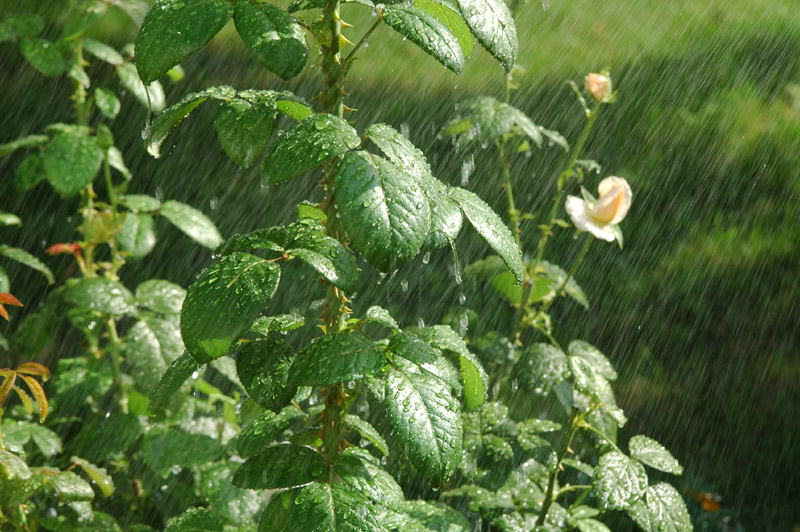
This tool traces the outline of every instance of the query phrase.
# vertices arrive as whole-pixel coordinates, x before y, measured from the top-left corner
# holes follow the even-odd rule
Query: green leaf
[[[198,362],[204,363],[224,355],[241,335],[250,328],[257,317],[263,313],[277,288],[281,270],[274,264],[253,255],[245,253],[234,253],[223,257],[219,262],[202,272],[196,282],[189,288],[181,314],[181,332],[187,348]]]
[[[552,294],[548,294],[545,299],[549,300],[556,296],[555,291],[556,288],[562,286],[567,278],[567,272],[558,266],[543,260],[538,263],[546,276],[553,281],[552,286]],[[564,289],[567,295],[587,309],[589,308],[587,296],[572,276],[570,276]]]
[[[460,371],[463,384],[464,401],[465,403],[464,407],[466,412],[472,412],[478,410],[484,403],[488,396],[489,378],[475,355],[468,352],[459,354]]]
[[[189,353],[185,353],[176,359],[162,376],[154,388],[150,395],[149,411],[153,415],[160,413],[166,405],[170,398],[192,375],[199,367],[196,361]]]
[[[135,55],[137,68],[142,80],[146,83],[152,82],[204,46],[216,35],[233,15],[233,6],[228,2],[220,0],[163,0],[155,5],[146,15],[135,45]]]
[[[684,501],[674,487],[665,483],[660,483],[653,486],[648,487],[642,498],[635,503],[627,511],[631,518],[641,527],[644,532],[692,532],[693,526]]]
[[[453,241],[458,234],[462,224],[462,218],[460,210],[456,204],[447,197],[448,189],[444,184],[432,176],[431,170],[422,152],[418,149],[400,133],[385,124],[374,124],[365,131],[365,136],[375,143],[390,161],[415,179],[430,203],[431,219],[430,232],[426,246],[433,249],[437,249],[446,245]]]
[[[90,54],[103,61],[116,66],[122,65],[125,61],[122,55],[112,47],[104,43],[87,37],[84,37],[80,40],[84,50]]]
[[[519,49],[516,30],[511,12],[504,0],[457,0],[458,5],[465,22],[480,43],[502,64],[506,71],[510,72],[515,63]]]
[[[63,471],[50,478],[54,486],[59,498],[62,502],[67,502],[88,501],[94,499],[94,493],[89,483],[88,483],[76,474],[70,471]]]
[[[569,377],[568,357],[559,349],[548,344],[538,343],[526,349],[521,359],[520,363],[524,370],[521,374],[522,379],[530,379],[530,385],[535,389],[541,389],[540,393],[546,394],[549,390]]]
[[[13,421],[7,418],[2,425],[2,432],[5,445],[16,453],[23,453],[23,445],[32,440],[41,453],[45,456],[50,457],[62,452],[62,442],[58,435],[49,429],[37,423],[32,423],[24,421]]]
[[[469,28],[461,17],[460,13],[447,4],[428,0],[414,0],[414,6],[428,13],[436,18],[446,26],[457,39],[465,57],[469,57],[473,53],[474,42]]]
[[[327,385],[360,379],[376,373],[383,367],[386,359],[386,353],[383,347],[374,345],[372,341],[357,333],[337,333],[318,337],[298,353],[290,370],[289,383],[300,386]]]
[[[347,154],[340,163],[335,178],[337,210],[354,248],[360,252],[368,262],[381,271],[391,271],[414,258],[425,242],[430,228],[430,207],[427,199],[418,185],[407,177],[399,168],[387,160],[364,151],[355,151]]]
[[[118,98],[111,90],[102,88],[97,88],[94,93],[96,106],[105,117],[109,119],[113,119],[117,116],[121,109],[121,104]]]
[[[268,448],[256,455],[246,460],[233,474],[232,483],[238,487],[250,489],[277,489],[290,488],[304,485],[319,479],[327,470],[325,458],[313,448],[294,444],[280,444]]]
[[[387,444],[383,438],[373,426],[366,421],[355,415],[347,414],[345,418],[348,428],[352,429],[358,432],[361,436],[372,444],[385,456],[389,453]]]
[[[9,13],[0,23],[0,41],[8,40],[12,40],[18,37],[32,37],[38,35],[44,28],[44,21],[37,15],[30,13]]]
[[[288,532],[388,532],[382,523],[381,513],[374,503],[342,481],[330,483],[315,482],[303,488],[298,495],[291,509],[286,530]]]
[[[301,316],[294,314],[284,314],[280,315],[265,317],[261,317],[256,320],[250,330],[263,336],[268,336],[273,332],[283,333],[301,327],[305,324],[304,320]]]
[[[240,382],[251,398],[264,408],[277,412],[290,403],[296,392],[296,386],[288,386],[289,370],[295,357],[293,350],[288,344],[279,338],[271,337],[264,340],[256,340],[243,345],[236,358],[236,367]]]
[[[215,123],[218,140],[226,154],[240,166],[246,168],[250,167],[263,154],[276,117],[276,109],[274,103],[270,105],[263,103],[252,104],[246,100],[236,99],[222,103],[219,108]],[[265,6],[270,4],[261,4]]]
[[[426,364],[433,363],[442,355],[439,351],[415,335],[403,332],[399,332],[390,339],[388,346],[390,352],[394,355],[402,356],[406,359],[419,364]]]
[[[94,138],[85,135],[77,131],[64,131],[53,137],[46,147],[44,154],[44,165],[47,179],[58,193],[63,197],[67,198],[76,194],[84,187],[92,182],[100,167],[103,155]]]
[[[652,439],[642,435],[638,435],[631,438],[628,443],[631,457],[653,468],[669,473],[679,475],[683,474],[683,468],[679,463],[664,446]]]
[[[159,114],[145,132],[145,141],[148,153],[156,158],[160,157],[160,148],[164,141],[174,128],[196,108],[210,98],[220,100],[229,100],[235,97],[236,92],[232,87],[222,85],[208,88],[198,92],[191,93],[185,96],[177,103],[172,105]]]
[[[15,184],[16,189],[21,192],[27,191],[33,188],[46,178],[43,156],[39,153],[27,155],[18,168],[16,175]]]
[[[17,478],[18,479],[27,479],[31,477],[31,473],[28,467],[24,461],[16,455],[4,450],[0,450],[0,478],[9,479]]]
[[[592,368],[598,374],[611,381],[616,380],[617,374],[611,362],[595,347],[585,341],[575,340],[568,345],[568,352],[570,356],[578,357],[584,359]]]
[[[0,244],[0,255],[24,265],[42,274],[47,280],[49,284],[54,284],[54,278],[52,273],[48,267],[33,255],[21,249],[8,246],[4,244]]]
[[[447,25],[431,14],[415,6],[387,6],[382,10],[384,22],[396,31],[406,37],[426,53],[434,58],[447,68],[457,74],[461,71],[465,63],[464,53],[458,39],[451,32]]]
[[[459,188],[452,188],[450,194],[451,198],[459,204],[466,217],[481,236],[489,245],[503,260],[520,283],[524,273],[524,267],[520,250],[516,245],[512,233],[504,224],[500,218],[485,202],[472,192]]]
[[[215,463],[201,471],[200,480],[197,484],[200,490],[200,495],[209,501],[212,507],[224,517],[232,522],[241,523],[251,523],[261,509],[263,499],[261,494],[250,490],[242,490],[232,485],[230,481],[232,472],[230,467],[223,463]]]
[[[373,502],[382,506],[394,506],[403,500],[404,496],[401,488],[390,474],[382,468],[380,462],[367,451],[358,447],[350,447],[338,455],[333,465],[333,469],[347,486]]]
[[[580,532],[611,532],[611,530],[602,523],[596,520],[589,518],[584,518],[576,521],[576,526]]]
[[[114,493],[115,487],[112,477],[108,473],[106,469],[95,465],[88,461],[79,457],[71,456],[70,461],[79,465],[101,492],[104,497],[109,497]]]
[[[142,458],[149,466],[163,474],[173,466],[188,467],[204,464],[218,459],[222,456],[223,448],[219,441],[204,434],[189,433],[175,428],[167,428],[157,427],[146,433],[142,438],[141,449]]]
[[[364,321],[377,323],[395,331],[400,331],[400,328],[396,321],[387,310],[379,306],[371,306],[365,313]]]
[[[128,209],[135,213],[151,213],[158,210],[161,206],[161,202],[157,199],[150,196],[138,194],[128,194],[121,197],[123,205]]]
[[[492,287],[512,304],[519,305],[522,300],[523,290],[521,286],[517,284],[514,274],[508,271],[505,271],[491,278],[491,283]],[[535,301],[534,297],[529,299],[530,300]]]
[[[56,44],[50,41],[39,38],[24,38],[20,43],[20,51],[28,62],[37,70],[46,76],[51,77],[57,76],[65,71],[67,66]]]
[[[212,221],[199,210],[185,204],[172,200],[168,200],[163,203],[160,210],[160,214],[181,231],[198,243],[210,249],[215,249],[223,240],[218,230]]]
[[[244,1],[236,5],[234,20],[237,32],[248,47],[267,68],[284,79],[289,79],[300,73],[305,66],[308,56],[308,50],[303,29],[292,16],[276,6],[266,3]]]
[[[335,239],[321,235],[314,242],[310,241],[303,242],[307,247],[286,250],[288,255],[296,257],[314,268],[325,280],[347,292],[351,292],[357,290],[358,272],[355,261],[355,257],[340,243]]]
[[[86,278],[78,281],[70,286],[66,292],[66,301],[102,314],[117,316],[135,313],[136,309],[134,296],[126,287],[119,282],[106,278]]]
[[[49,137],[46,135],[29,135],[16,139],[13,141],[0,145],[0,157],[3,157],[21,148],[39,147],[48,141]]]
[[[136,259],[141,258],[147,255],[154,249],[156,242],[156,236],[154,228],[153,217],[148,214],[126,213],[123,222],[116,236],[116,241],[121,251],[129,253],[131,258]]]
[[[169,520],[163,532],[223,532],[223,519],[215,512],[209,508],[190,508],[182,514]]]
[[[624,509],[629,507],[642,497],[648,484],[647,476],[641,464],[616,451],[612,451],[601,456],[595,469],[592,484],[594,493],[601,508],[606,509]]]
[[[415,501],[405,501],[399,508],[403,516],[411,521],[403,520],[397,530],[426,532],[430,531],[439,532],[468,532],[474,530],[472,526],[460,512],[440,502],[417,500]]]
[[[179,314],[184,300],[186,296],[186,290],[180,286],[165,280],[156,279],[152,279],[143,282],[137,286],[135,293],[136,299],[138,304],[158,313],[167,315],[172,314]]]
[[[261,167],[262,175],[270,185],[280,183],[319,166],[325,161],[358,147],[361,141],[356,131],[341,118],[326,114],[317,114],[301,120],[294,128],[280,133]]]
[[[155,112],[161,111],[166,105],[164,90],[160,82],[154,81],[147,85],[141,80],[135,66],[130,63],[126,63],[117,68],[117,74],[122,85],[146,108]]]
[[[235,440],[235,450],[241,457],[248,457],[254,455],[268,446],[279,436],[295,422],[306,417],[305,413],[291,405],[278,413],[266,411],[262,413],[253,421],[244,427]]]
[[[569,356],[568,359],[568,365],[572,378],[575,389],[582,393],[591,397],[598,403],[602,404],[606,402],[606,398],[613,397],[613,393],[607,380],[599,374],[595,372],[589,362],[582,358]]]
[[[441,486],[450,476],[461,459],[462,437],[462,426],[459,403],[452,395],[445,377],[422,369],[419,365],[401,358],[396,358],[386,376],[385,397],[390,420],[399,440],[406,445],[413,465],[435,487]]]
[[[123,341],[122,350],[129,367],[128,372],[133,378],[138,388],[145,393],[150,393],[158,382],[160,377],[164,374],[168,366],[176,357],[174,353],[170,352],[169,345],[162,346],[159,338],[151,327],[151,323],[146,321],[139,321],[130,328]]]

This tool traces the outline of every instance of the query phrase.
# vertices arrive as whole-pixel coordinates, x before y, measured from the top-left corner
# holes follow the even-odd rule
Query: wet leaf
[[[54,136],[48,144],[44,153],[44,165],[47,179],[58,193],[63,197],[67,198],[76,194],[84,187],[92,182],[100,167],[103,155],[94,138],[85,135],[77,131],[65,131]]]
[[[219,441],[204,434],[189,433],[175,428],[166,428],[158,427],[149,431],[143,436],[141,446],[142,458],[149,466],[163,474],[172,466],[188,467],[207,463],[219,459],[223,452],[223,448]]]
[[[236,358],[236,367],[240,382],[251,398],[264,408],[277,412],[289,404],[296,392],[296,386],[289,386],[289,371],[295,356],[291,347],[285,342],[278,338],[270,337],[264,340],[256,340],[243,345]]]
[[[22,479],[27,479],[31,477],[31,473],[25,462],[16,455],[4,450],[0,450],[0,472],[4,479],[11,479],[15,478]]]
[[[161,202],[157,199],[150,196],[139,194],[128,194],[121,197],[123,205],[128,209],[136,213],[150,213],[158,210],[161,206]]]
[[[138,285],[135,292],[137,303],[154,311],[163,314],[179,314],[184,300],[186,296],[186,290],[180,286],[169,281],[158,279],[150,279]]]
[[[199,367],[196,361],[189,353],[185,353],[176,359],[162,376],[154,388],[150,395],[149,411],[153,416],[161,412],[170,398],[192,375]]]
[[[641,527],[644,532],[691,532],[693,528],[685,503],[675,488],[667,483],[662,483],[648,487],[641,499],[635,503],[627,511],[631,518]]]
[[[8,246],[4,244],[0,244],[0,255],[7,258],[22,264],[42,274],[47,280],[49,284],[54,284],[54,279],[53,274],[47,266],[34,256],[27,252],[21,249]]]
[[[464,402],[464,408],[466,412],[472,412],[478,410],[484,403],[488,396],[489,378],[482,366],[475,355],[467,351],[463,353],[459,354],[459,359],[460,371],[463,384]]]
[[[649,466],[664,472],[680,475],[683,473],[683,468],[679,463],[664,446],[652,439],[642,435],[638,435],[631,438],[628,443],[631,457]]]
[[[20,164],[16,173],[15,186],[16,190],[22,192],[30,190],[36,186],[46,178],[43,156],[38,153],[27,156]]]
[[[280,444],[267,448],[258,454],[247,459],[234,473],[232,483],[238,487],[250,489],[275,489],[290,488],[304,485],[319,479],[327,470],[326,459],[313,448],[294,444]]]
[[[457,0],[458,5],[465,22],[480,43],[502,64],[506,71],[510,72],[515,63],[519,49],[516,30],[512,14],[504,0]]]
[[[617,374],[611,362],[595,347],[585,341],[575,340],[568,345],[568,352],[570,356],[578,357],[584,359],[592,368],[598,374],[611,381],[616,380]]]
[[[172,200],[168,200],[163,203],[160,210],[160,214],[176,227],[199,244],[211,249],[215,249],[223,240],[218,230],[214,224],[207,216],[197,209],[185,204]]]
[[[50,478],[53,485],[60,500],[64,502],[91,501],[94,497],[94,493],[90,485],[84,480],[76,474],[70,471],[63,471]]]
[[[99,467],[79,457],[74,456],[69,459],[74,463],[78,464],[101,492],[104,497],[109,497],[114,493],[115,487],[113,480],[105,468]]]
[[[127,213],[124,218],[123,222],[116,236],[116,241],[121,251],[129,253],[131,258],[136,259],[141,258],[147,255],[154,249],[156,242],[156,236],[154,228],[153,218],[148,214]]]
[[[612,451],[601,456],[595,469],[592,481],[593,491],[601,508],[606,509],[623,509],[628,508],[642,497],[648,484],[646,473],[641,464],[616,451]]]
[[[512,234],[499,217],[485,202],[472,192],[459,188],[452,188],[449,196],[458,203],[467,218],[480,235],[495,252],[500,256],[517,279],[518,283],[522,281],[524,270],[521,253],[516,245]]]
[[[248,457],[254,455],[268,446],[279,436],[295,422],[306,417],[305,413],[290,405],[277,414],[269,411],[262,412],[257,418],[243,428],[234,441],[236,452],[243,457]]]
[[[27,135],[27,136],[19,138],[7,143],[0,145],[0,157],[3,157],[19,149],[24,148],[38,147],[46,143],[50,138],[46,135]]]
[[[216,35],[233,15],[233,6],[228,2],[217,0],[161,0],[147,13],[136,41],[135,54],[137,68],[142,80],[146,83],[152,82],[204,46]]]
[[[253,522],[255,515],[261,510],[262,497],[259,493],[249,490],[242,490],[232,485],[230,480],[232,472],[229,466],[223,463],[215,463],[201,472],[201,479],[198,485],[202,496],[209,501],[214,509],[227,519],[237,523]]]
[[[190,508],[182,514],[169,520],[163,532],[223,532],[223,521],[221,517],[211,509],[207,508]]]
[[[462,50],[465,58],[471,56],[474,46],[474,41],[469,28],[464,21],[454,5],[447,2],[439,2],[431,0],[414,0],[414,6],[432,15],[445,25],[457,39]]]
[[[572,376],[573,384],[576,390],[593,398],[596,402],[601,404],[605,403],[608,397],[613,397],[613,393],[607,380],[595,371],[592,367],[589,362],[582,358],[570,356],[568,359],[568,364],[569,370]]]
[[[430,207],[427,199],[418,185],[411,180],[396,166],[387,160],[364,151],[355,151],[347,154],[340,163],[335,178],[337,210],[354,248],[362,254],[364,258],[380,271],[391,271],[414,258],[427,238],[430,227]]]
[[[289,79],[300,73],[305,66],[308,56],[308,47],[305,40],[305,34],[302,28],[291,15],[277,7],[267,3],[245,1],[237,3],[234,18],[237,31],[247,46],[267,68],[284,79]]]
[[[154,112],[161,111],[165,106],[166,102],[163,88],[159,81],[154,81],[146,86],[139,77],[136,67],[130,63],[126,63],[117,68],[117,74],[122,85],[146,108]]]
[[[234,253],[224,257],[217,263],[202,272],[196,282],[189,288],[181,314],[181,332],[188,351],[201,363],[210,361],[225,354],[242,333],[248,330],[259,315],[263,313],[277,288],[281,271],[276,265],[258,257],[245,253]]]
[[[23,38],[20,43],[20,51],[28,62],[38,71],[48,77],[55,77],[66,71],[67,65],[62,56],[55,43],[41,38]]]
[[[386,532],[387,529],[383,526],[379,510],[372,502],[343,482],[324,483],[314,482],[300,491],[290,511],[286,532],[298,532],[312,530],[316,532]]]
[[[387,6],[382,10],[384,22],[397,32],[405,36],[427,54],[433,57],[448,69],[458,74],[465,64],[464,53],[458,39],[450,30],[447,25],[428,12],[416,6]]]
[[[576,526],[580,532],[611,532],[611,530],[602,523],[596,520],[589,518],[586,518],[576,521]]]
[[[390,474],[382,468],[380,462],[367,451],[358,447],[350,447],[338,455],[333,465],[333,469],[347,486],[375,503],[384,506],[394,506],[403,500],[404,496],[401,488]]]
[[[20,37],[33,37],[39,34],[44,28],[44,21],[37,15],[30,13],[9,13],[0,23],[0,41],[11,40]]]
[[[83,37],[81,41],[84,51],[107,63],[118,66],[124,63],[124,58],[119,52],[112,47],[100,41],[91,38]]]
[[[378,372],[385,363],[386,355],[384,348],[374,345],[372,341],[357,333],[336,333],[317,338],[298,352],[290,370],[289,383],[300,386],[327,385],[361,379]]]
[[[303,326],[305,322],[301,316],[294,314],[283,314],[279,315],[266,317],[261,317],[256,320],[250,330],[263,336],[268,336],[273,332],[283,333]]]
[[[261,167],[262,175],[270,185],[280,183],[317,167],[325,161],[358,147],[361,141],[356,131],[346,121],[333,115],[319,114],[303,119],[293,128],[279,134]]]
[[[66,296],[66,301],[99,313],[114,316],[136,313],[134,295],[121,283],[107,278],[88,278],[79,280],[67,289]]]
[[[366,421],[355,415],[348,415],[345,416],[347,425],[349,429],[357,431],[361,436],[363,438],[375,446],[384,456],[389,453],[387,444],[383,438],[373,426]]]
[[[235,97],[236,91],[232,88],[224,85],[212,87],[186,95],[177,103],[172,105],[159,114],[145,131],[145,141],[148,153],[157,158],[160,157],[160,148],[167,136],[196,108],[208,99],[229,100]]]
[[[433,373],[422,369],[418,364],[396,357],[386,377],[385,386],[385,398],[390,420],[399,440],[407,446],[409,457],[415,468],[435,487],[441,486],[450,476],[461,459],[462,427],[459,403],[452,395],[445,375]]]
[[[236,99],[223,102],[218,111],[215,123],[218,140],[228,156],[240,166],[248,169],[264,153],[276,116],[276,109],[274,103],[270,105],[263,103],[253,104],[241,99]]]
[[[111,90],[102,88],[97,88],[94,93],[96,106],[105,117],[109,119],[114,119],[118,114],[121,109],[121,104],[118,98]]]
[[[396,331],[400,331],[400,328],[395,319],[391,315],[388,310],[378,306],[372,306],[365,313],[364,321],[374,322]]]

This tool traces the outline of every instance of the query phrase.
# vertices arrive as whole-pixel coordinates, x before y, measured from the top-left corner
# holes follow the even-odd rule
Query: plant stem
[[[595,433],[608,443],[613,449],[622,454],[626,454],[607,436],[603,432],[599,430],[587,423],[581,422],[579,425],[580,428],[584,428],[590,431]]]
[[[343,62],[343,69],[347,69],[351,60],[352,60],[356,53],[360,48],[365,43],[368,38],[381,23],[383,18],[381,13],[379,13],[377,19],[373,25],[369,28],[361,38],[354,46]]]
[[[543,230],[537,248],[537,256],[534,265],[535,269],[542,259],[545,247],[550,237],[558,209],[562,201],[568,180],[574,175],[574,167],[576,162],[582,153],[589,134],[599,114],[602,105],[598,104],[590,114],[577,143],[574,147],[571,153],[566,166],[559,176],[557,182],[557,193],[551,208],[547,224]]]
[[[121,397],[120,396],[119,404],[125,414],[128,412],[128,401],[127,392],[121,378],[121,358],[120,351],[121,341],[118,334],[114,318],[109,318],[107,322],[107,326],[109,337],[108,351],[111,358],[114,385],[119,389]]]
[[[323,72],[325,83],[320,99],[325,111],[340,118],[344,116],[344,72],[340,50],[340,40],[342,24],[339,14],[341,0],[327,0],[322,17],[330,30],[331,42],[320,44],[323,55],[321,66]],[[330,465],[342,449],[345,440],[345,415],[350,401],[341,384],[335,384],[323,390],[325,409],[321,417],[323,450]],[[335,286],[328,284],[324,317],[326,334],[333,334],[345,328],[349,310],[346,305],[348,301],[344,293]],[[340,239],[336,221],[334,195],[334,176],[339,160],[334,160],[324,166],[326,177],[324,184],[327,190],[327,199],[323,202],[326,215],[326,231],[329,236]]]
[[[555,469],[550,472],[548,482],[548,486],[540,513],[536,525],[543,526],[546,520],[547,514],[554,499],[553,494],[555,482],[562,462],[568,450],[579,423],[578,413],[578,409],[573,409],[568,428],[560,445],[557,455],[557,461]]]
[[[522,252],[521,243],[521,234],[520,227],[519,212],[516,208],[512,189],[511,178],[510,165],[506,151],[506,144],[505,139],[501,138],[497,140],[497,146],[503,180],[503,187],[505,188],[506,194],[509,218],[511,223],[512,229],[517,246]]]

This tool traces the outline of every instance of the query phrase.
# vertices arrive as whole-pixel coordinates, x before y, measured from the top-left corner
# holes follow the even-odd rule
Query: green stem
[[[522,251],[521,244],[521,234],[520,227],[519,212],[516,208],[513,193],[511,181],[511,171],[506,150],[506,144],[504,139],[500,138],[497,142],[497,146],[503,180],[503,187],[505,188],[508,208],[508,212],[512,227],[512,231],[518,248]]]
[[[119,403],[124,413],[128,413],[128,400],[126,387],[124,385],[121,378],[122,373],[121,368],[121,357],[120,348],[122,343],[119,337],[114,318],[109,318],[107,324],[109,339],[108,351],[111,358],[114,385],[120,392],[120,398]]]
[[[557,499],[561,494],[566,493],[571,491],[575,491],[583,489],[589,490],[593,487],[590,485],[569,485],[559,489],[554,492],[554,498]]]
[[[378,15],[377,19],[373,25],[369,28],[361,38],[354,46],[343,62],[343,68],[346,70],[348,67],[350,62],[360,48],[366,41],[371,34],[375,31],[382,21],[383,18],[382,13]]]
[[[625,454],[612,440],[601,431],[597,429],[589,424],[582,421],[579,425],[580,428],[584,428],[590,431],[595,433],[608,443],[614,450],[622,454]]]
[[[566,166],[559,176],[557,182],[557,194],[551,208],[547,224],[543,230],[537,248],[537,254],[534,269],[538,266],[542,259],[545,248],[551,234],[558,209],[562,202],[568,180],[574,175],[574,167],[576,162],[582,153],[591,130],[602,108],[602,104],[598,104],[590,114],[577,143],[574,147],[571,153]]]
[[[547,514],[554,499],[553,492],[556,479],[562,462],[568,450],[579,423],[578,418],[578,410],[573,409],[568,428],[563,438],[557,454],[557,460],[556,467],[549,473],[548,485],[540,514],[537,520],[536,526],[543,526],[546,520]]]

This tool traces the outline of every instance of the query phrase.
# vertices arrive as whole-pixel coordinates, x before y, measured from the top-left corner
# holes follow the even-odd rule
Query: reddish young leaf
[[[25,382],[39,406],[39,414],[40,422],[44,422],[47,416],[49,406],[47,398],[43,389],[40,384],[35,378],[25,375],[19,375]]]
[[[16,297],[9,293],[0,292],[0,304],[7,304],[15,306],[24,306]]]
[[[42,380],[45,381],[49,379],[51,374],[48,368],[41,364],[34,362],[25,362],[17,367],[17,372],[22,374],[35,375],[42,377]]]
[[[12,370],[8,369],[0,369],[0,376],[4,376],[4,380],[0,386],[0,407],[3,405],[11,389],[14,385],[16,378],[17,373]]]

